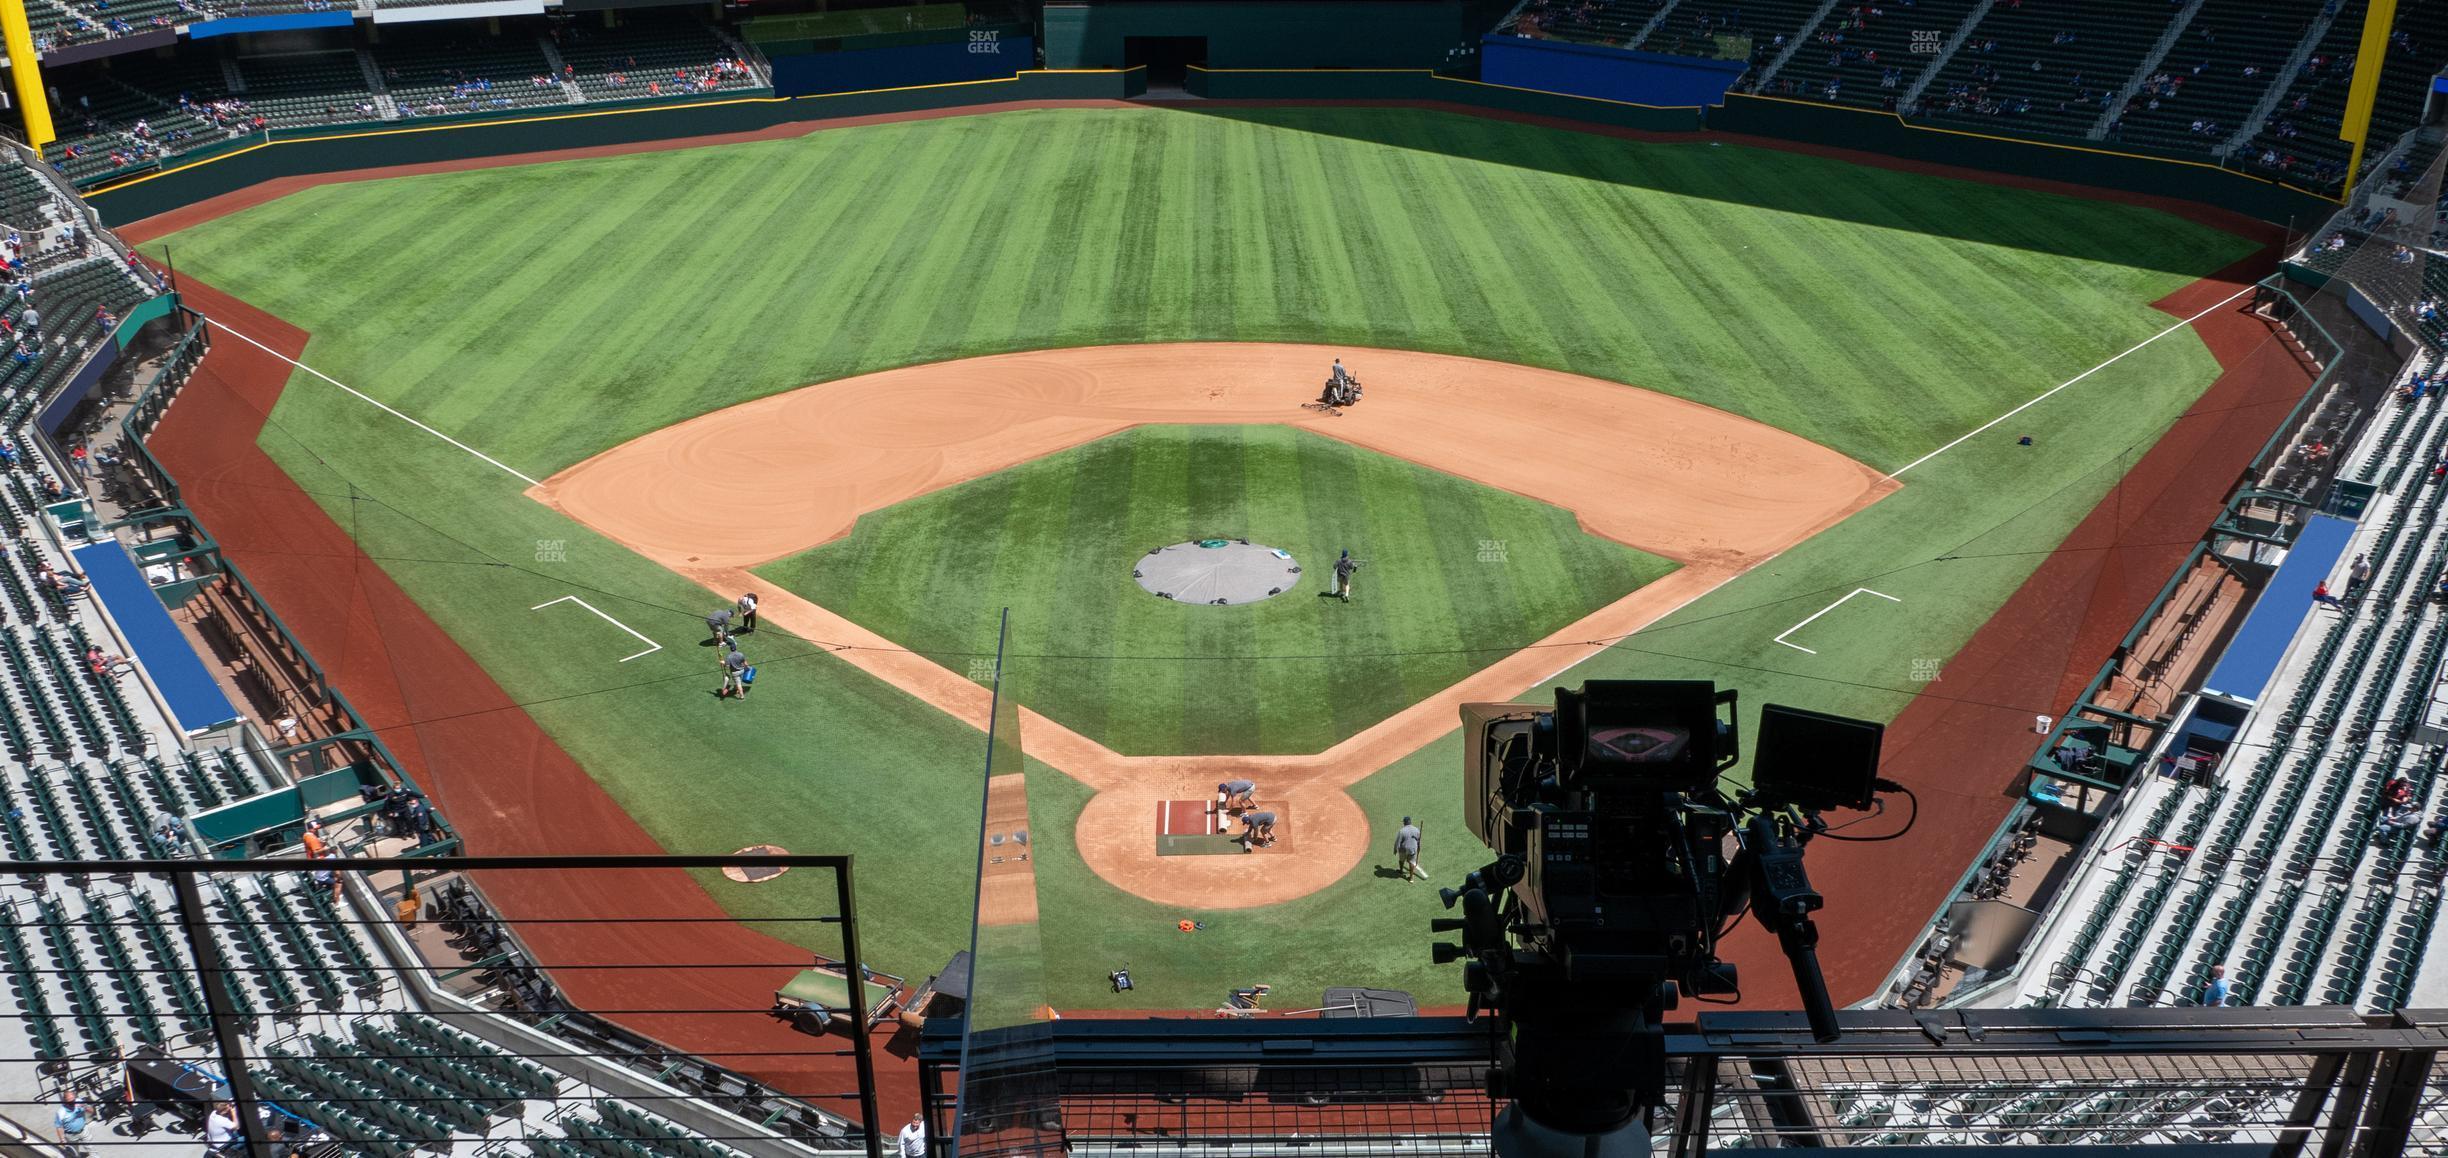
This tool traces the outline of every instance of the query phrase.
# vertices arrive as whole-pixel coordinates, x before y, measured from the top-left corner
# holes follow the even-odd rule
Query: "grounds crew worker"
[[[1333,594],[1347,604],[1351,599],[1350,590],[1352,577],[1360,565],[1351,558],[1346,548],[1333,566],[1334,584]]]
[[[1426,875],[1417,862],[1421,841],[1421,832],[1410,816],[1405,816],[1395,838],[1395,851],[1398,865],[1406,882],[1422,878]]]

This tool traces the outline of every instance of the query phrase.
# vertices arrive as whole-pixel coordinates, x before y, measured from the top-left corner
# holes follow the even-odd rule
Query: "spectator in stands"
[[[2413,827],[2421,822],[2420,810],[2411,804],[2400,806],[2393,806],[2386,811],[2378,823],[2375,836],[2385,838],[2405,829]]]
[[[2383,799],[2387,807],[2394,808],[2412,804],[2414,796],[2414,790],[2410,780],[2401,775],[2393,776],[2384,784]]]
[[[928,1151],[927,1131],[923,1112],[914,1114],[909,1122],[898,1131],[897,1146],[899,1158],[926,1158]]]
[[[38,563],[36,577],[37,584],[69,597],[83,594],[88,586],[88,580],[84,573],[71,568],[63,572],[55,569],[47,560]]]
[[[2220,1007],[2229,1005],[2231,1001],[2232,987],[2226,976],[2225,965],[2213,965],[2209,974],[2209,979],[2203,990],[2201,1004],[2205,1006]]]
[[[89,1124],[89,1116],[73,1088],[63,1088],[60,1097],[60,1106],[55,1110],[54,1123],[56,1140],[72,1155],[84,1154],[83,1143]]]
[[[2317,604],[2321,604],[2336,608],[2342,608],[2343,604],[2342,600],[2330,592],[2325,580],[2318,582],[2311,596],[2312,601]]]
[[[83,657],[91,673],[97,677],[117,677],[133,670],[133,666],[125,657],[105,652],[97,645],[90,645]]]
[[[311,859],[319,858],[327,853],[330,848],[328,841],[322,836],[320,819],[308,818],[301,838],[301,842],[307,857]]]
[[[229,1102],[215,1102],[205,1121],[204,1143],[207,1157],[242,1153],[246,1146],[244,1135],[239,1126],[236,1111]]]
[[[2448,836],[2448,812],[2444,812],[2425,824],[2422,836],[2423,843],[2430,847],[2436,847],[2441,843],[2444,836]]]
[[[2373,571],[2366,554],[2358,554],[2350,565],[2347,592],[2349,598],[2354,597],[2368,581]]]

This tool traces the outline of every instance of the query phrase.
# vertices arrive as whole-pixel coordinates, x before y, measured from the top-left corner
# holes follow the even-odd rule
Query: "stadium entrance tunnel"
[[[1178,90],[1184,89],[1189,66],[1206,64],[1208,53],[1206,36],[1129,36],[1124,38],[1125,69],[1145,66],[1148,90]]]

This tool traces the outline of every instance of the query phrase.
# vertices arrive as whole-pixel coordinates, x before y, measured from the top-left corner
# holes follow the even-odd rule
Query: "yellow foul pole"
[[[2371,0],[2364,22],[2356,63],[2338,134],[2340,138],[2354,144],[2345,185],[2351,188],[2360,172],[2373,108],[2387,53],[2397,5],[2395,0]],[[0,0],[11,5],[20,0]]]
[[[55,139],[45,87],[40,73],[39,56],[34,44],[24,0],[0,0],[0,42],[5,44],[28,143],[38,149]]]

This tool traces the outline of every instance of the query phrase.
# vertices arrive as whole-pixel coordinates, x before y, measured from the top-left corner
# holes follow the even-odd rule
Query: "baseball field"
[[[1428,962],[1434,889],[1391,879],[1383,846],[1406,813],[1426,828],[1424,864],[1452,876],[1480,862],[1460,819],[1451,698],[1506,698],[1592,677],[1707,677],[1763,700],[1881,719],[1945,681],[1946,662],[2219,372],[2197,336],[2152,304],[2252,251],[2242,239],[2154,210],[1703,140],[1644,142],[1417,109],[1034,110],[830,129],[790,139],[317,186],[157,239],[147,253],[312,335],[260,445],[624,809],[670,851],[725,852],[755,843],[859,856],[870,962],[922,977],[968,940],[979,855],[984,689],[1004,608],[1013,626],[1002,662],[1024,713],[1026,816],[1046,999],[1061,1006],[1205,1007],[1228,985],[1270,983],[1296,1007],[1330,984],[1374,984],[1456,1001],[1459,974]],[[1281,547],[1315,579],[1342,548],[1367,559],[1349,606],[1304,587],[1243,607],[1171,604],[1137,588],[1130,571],[1148,548],[1212,536]],[[1279,847],[1230,856],[1159,856],[1150,802],[1191,799],[1240,770],[1289,806]],[[719,700],[703,616],[747,588],[765,595],[766,621],[742,643],[761,673],[749,700]],[[741,916],[800,914],[822,904],[819,880],[735,887],[708,875],[714,898]],[[1301,409],[1339,354],[1367,384],[1367,400],[1341,418]],[[583,846],[536,800],[530,851]],[[1107,993],[1105,971],[1127,963],[1139,988]]]

